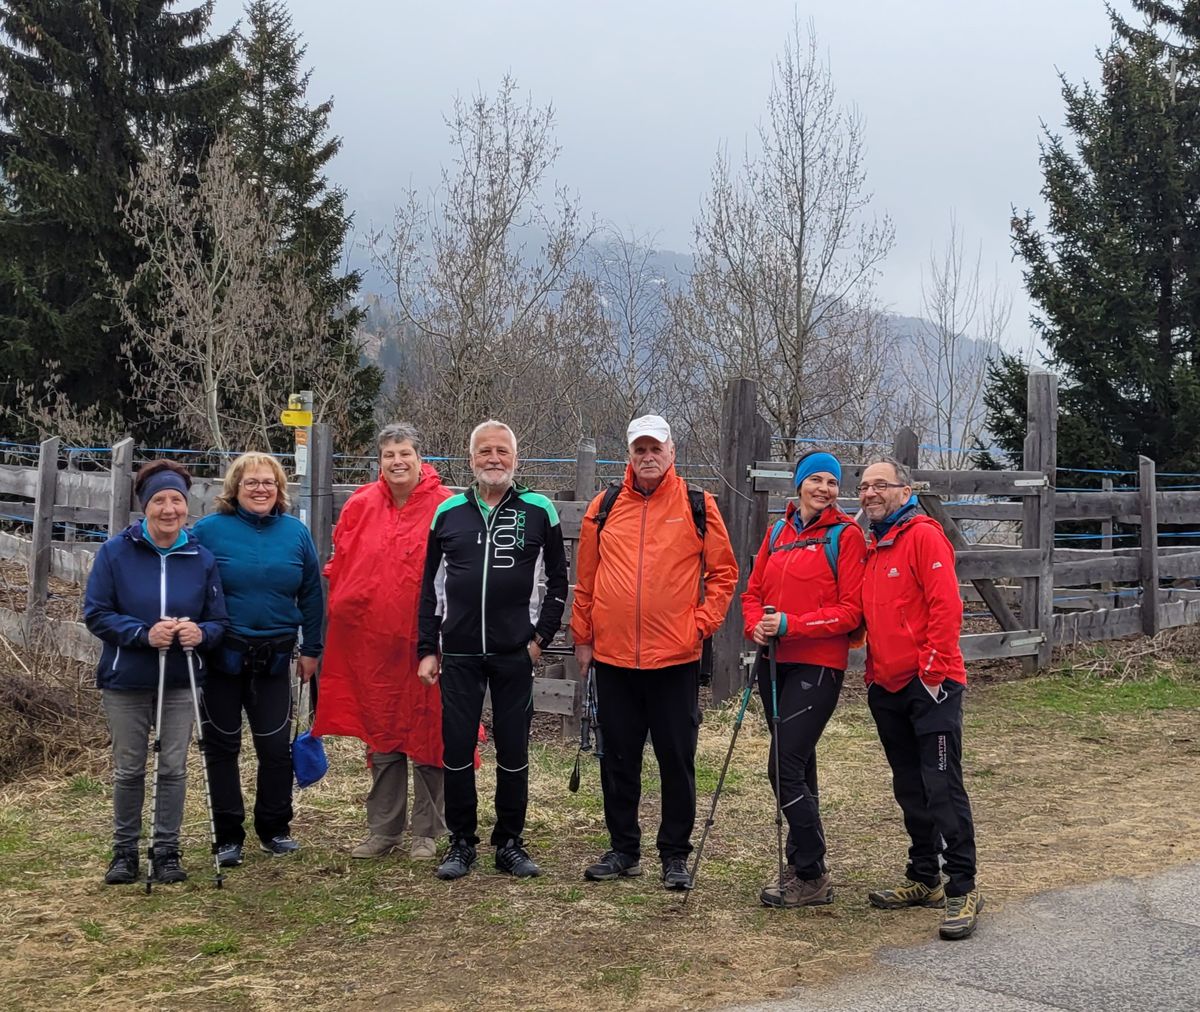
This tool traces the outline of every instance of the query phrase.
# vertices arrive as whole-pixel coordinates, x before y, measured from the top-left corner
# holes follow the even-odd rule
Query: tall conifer
[[[131,171],[148,145],[176,144],[194,152],[207,143],[230,95],[230,81],[215,73],[231,52],[232,36],[208,37],[212,2],[175,11],[176,0],[0,0],[0,350],[9,377],[0,386],[0,405],[13,406],[17,380],[38,386],[50,378],[49,363],[58,363],[58,389],[77,405],[110,405],[121,413],[124,376],[118,353],[124,338],[100,264],[105,261],[119,277],[131,277],[138,258],[132,240],[122,229],[116,202],[127,190]]]
[[[1200,67],[1200,0],[1133,3],[1149,20],[1138,28],[1114,16],[1115,40],[1103,56],[1100,89],[1063,83],[1070,142],[1048,132],[1041,155],[1048,220],[1040,232],[1029,212],[1013,218],[1013,248],[1025,265],[1025,284],[1038,309],[1033,322],[1046,346],[1045,363],[1062,377],[1059,461],[1065,466],[1136,466],[1137,453],[1149,454],[1163,469],[1200,470],[1200,111],[1197,107]],[[1024,432],[1024,370],[1007,360],[994,369],[989,390],[990,428],[1016,458]]]

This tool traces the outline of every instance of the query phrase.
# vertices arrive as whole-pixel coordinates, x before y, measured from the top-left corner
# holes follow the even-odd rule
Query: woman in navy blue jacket
[[[146,517],[105,542],[98,551],[86,586],[84,616],[88,629],[104,643],[96,677],[112,738],[114,770],[114,816],[113,857],[104,882],[127,885],[138,877],[138,845],[144,799],[148,735],[154,719],[161,651],[166,651],[156,815],[151,856],[154,879],[164,884],[187,879],[180,862],[179,839],[186,789],[186,760],[193,719],[193,706],[184,648],[194,648],[196,678],[203,679],[204,657],[220,640],[226,624],[225,606],[214,556],[190,537],[185,527],[191,478],[185,467],[160,459],[141,468],[134,489]]]
[[[220,651],[212,658],[213,669],[204,693],[204,739],[213,798],[219,862],[223,867],[242,864],[245,816],[238,762],[241,743],[243,709],[248,720],[258,760],[254,823],[263,851],[279,857],[300,849],[290,834],[293,774],[290,741],[291,692],[289,665],[300,629],[302,636],[298,666],[301,681],[308,681],[315,672],[322,647],[323,592],[316,550],[306,526],[289,514],[285,473],[272,455],[248,452],[236,459],[225,474],[223,493],[216,499],[217,512],[198,520],[193,534],[216,557],[230,615],[230,629]]]

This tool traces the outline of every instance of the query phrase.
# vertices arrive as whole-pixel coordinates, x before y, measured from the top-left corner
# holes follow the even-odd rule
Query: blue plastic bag
[[[296,783],[299,788],[306,788],[320,781],[328,770],[328,761],[321,738],[312,735],[311,731],[305,731],[297,736],[292,743],[292,758]]]

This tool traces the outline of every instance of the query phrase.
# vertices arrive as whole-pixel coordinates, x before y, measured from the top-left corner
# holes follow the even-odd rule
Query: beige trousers
[[[408,811],[408,756],[403,753],[371,753],[372,787],[366,799],[367,820],[370,833],[393,842],[399,842],[406,826]],[[413,763],[414,794],[411,818],[411,837],[441,838],[447,831],[444,814],[443,772],[442,768]]]

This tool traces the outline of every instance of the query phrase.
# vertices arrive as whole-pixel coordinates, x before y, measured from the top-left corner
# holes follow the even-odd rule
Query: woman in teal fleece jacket
[[[269,454],[247,453],[236,459],[226,473],[222,494],[216,498],[217,511],[195,523],[193,536],[216,556],[229,614],[229,633],[213,658],[204,698],[204,737],[213,797],[219,860],[223,867],[242,864],[245,814],[238,765],[244,709],[258,758],[254,827],[264,851],[277,857],[295,852],[300,846],[291,838],[292,790],[290,661],[300,632],[299,676],[305,682],[315,673],[322,646],[323,592],[316,549],[307,528],[288,512],[286,477],[278,462]]]

